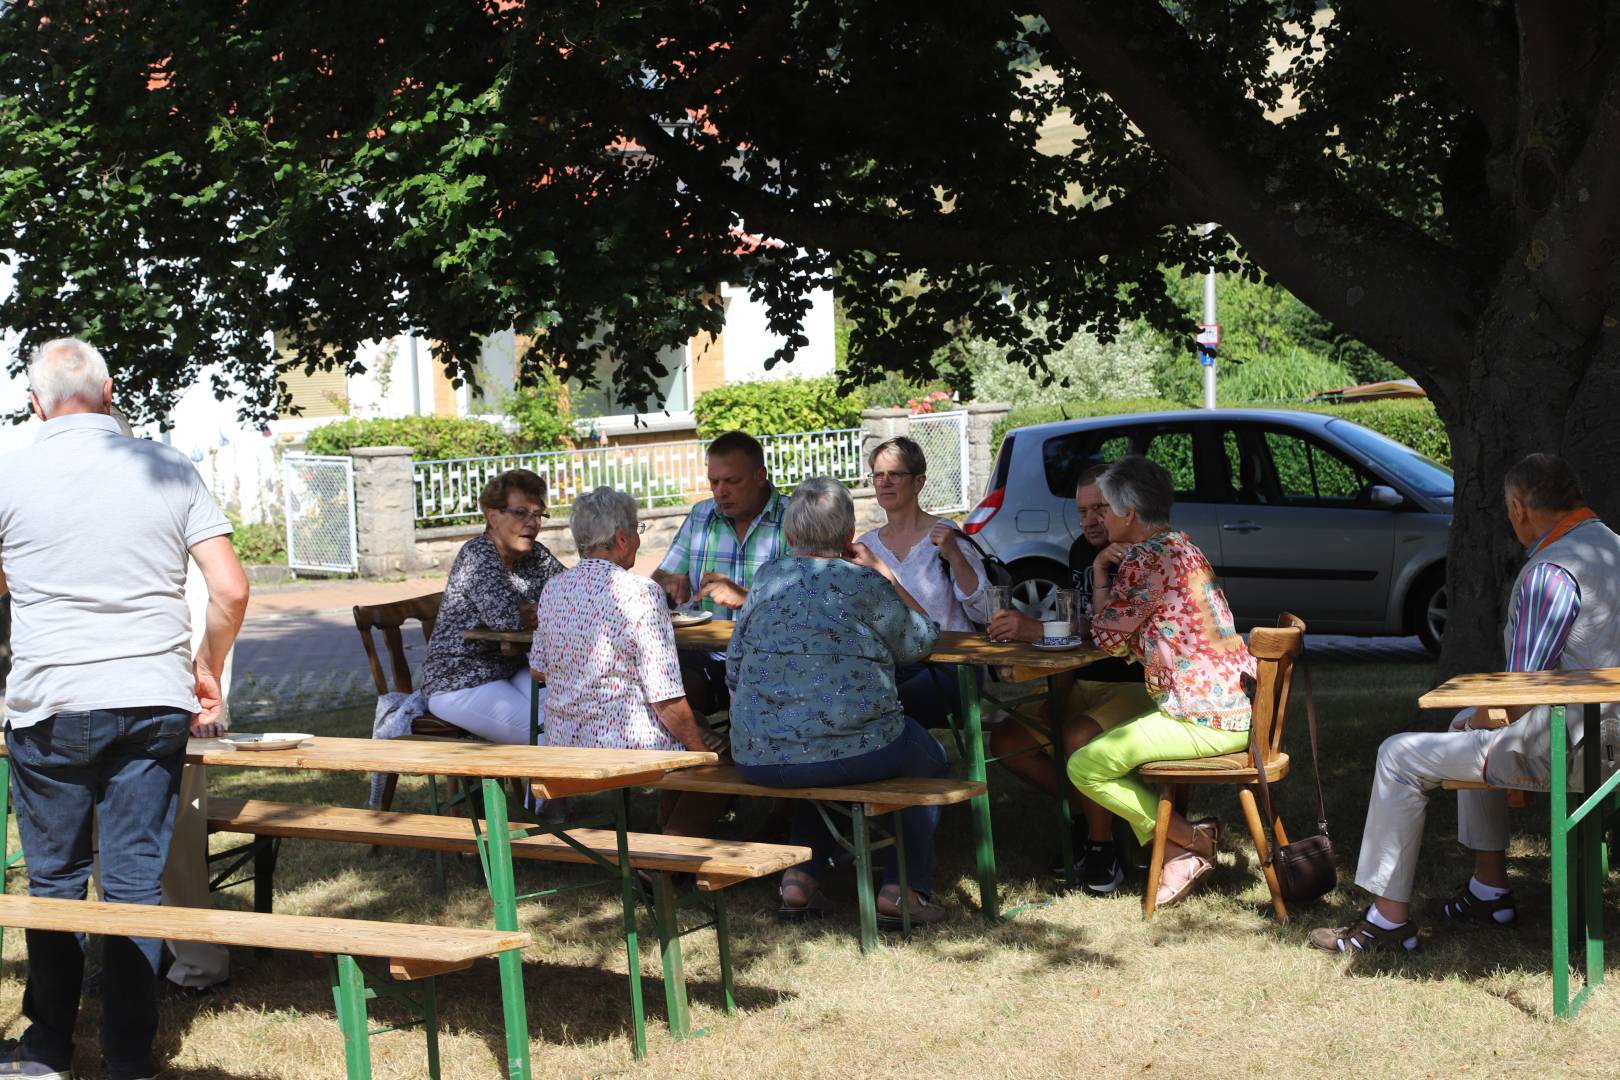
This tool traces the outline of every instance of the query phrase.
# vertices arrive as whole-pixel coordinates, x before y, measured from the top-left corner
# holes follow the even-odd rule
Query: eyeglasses
[[[1101,503],[1081,505],[1079,509],[1082,518],[1093,516],[1102,516],[1109,508],[1109,504],[1105,502]]]
[[[649,523],[645,522],[637,522],[636,531],[639,534],[645,534],[649,527]]]
[[[517,521],[526,523],[531,522],[537,523],[549,516],[544,509],[536,510],[528,510],[521,508],[500,507],[495,510]]]
[[[875,485],[881,485],[898,484],[901,480],[913,477],[916,473],[903,471],[883,471],[872,473],[872,480]]]

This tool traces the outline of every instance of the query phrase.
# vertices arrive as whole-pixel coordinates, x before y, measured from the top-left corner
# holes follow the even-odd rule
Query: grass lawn
[[[1433,679],[1426,665],[1348,664],[1315,668],[1331,824],[1345,861],[1341,890],[1277,926],[1232,793],[1219,790],[1198,801],[1227,824],[1219,873],[1206,892],[1143,923],[1139,889],[1106,900],[1073,895],[991,928],[976,913],[967,809],[949,808],[938,831],[939,888],[956,916],[939,930],[863,959],[855,943],[853,884],[846,872],[824,883],[836,910],[823,924],[787,928],[776,923],[774,881],[730,890],[741,1013],[730,1019],[718,1009],[718,967],[710,935],[687,938],[687,970],[700,1039],[677,1044],[662,1026],[662,985],[650,918],[642,922],[651,1054],[641,1067],[630,1056],[617,901],[600,893],[576,893],[521,907],[525,927],[535,935],[525,966],[536,1076],[550,1077],[626,1073],[664,1077],[989,1077],[1330,1075],[1336,1077],[1613,1076],[1612,1034],[1620,1020],[1620,985],[1599,991],[1573,1023],[1552,1022],[1544,798],[1517,812],[1511,862],[1521,906],[1517,930],[1432,932],[1412,958],[1356,962],[1316,953],[1303,943],[1308,927],[1350,918],[1358,901],[1349,885],[1377,743],[1415,723],[1415,698]],[[231,1080],[294,1080],[342,1075],[342,1050],[323,963],[305,956],[236,951],[230,987],[203,1001],[165,1007],[160,1046],[171,1076]],[[435,895],[429,855],[288,840],[276,879],[281,912],[485,926],[489,907],[470,859],[451,866],[448,897]],[[445,1078],[499,1077],[503,1035],[495,966],[490,962],[440,980]],[[1053,844],[1050,808],[1003,773],[991,774],[1005,906],[1041,898]],[[210,781],[216,794],[362,805],[365,781],[349,775],[215,771]],[[1435,896],[1467,877],[1472,862],[1454,841],[1454,803],[1441,795],[1430,816],[1419,896]],[[421,1035],[405,1031],[373,1039],[376,1077],[425,1077]],[[20,1031],[22,934],[7,933],[0,1010],[11,1035]],[[1306,835],[1314,807],[1308,773],[1298,768],[1277,791],[1292,835]],[[353,736],[370,730],[364,710],[283,719],[275,727]],[[80,1075],[97,1078],[94,1000],[81,1015]],[[574,869],[525,863],[517,866],[520,891],[578,874]],[[1297,692],[1288,741],[1298,767],[1309,759],[1302,700]],[[426,809],[425,785],[403,781],[400,808]],[[246,888],[219,896],[220,906],[248,907]],[[746,831],[757,811],[746,807],[734,827]],[[651,816],[653,799],[641,795],[637,814]],[[373,1019],[390,1020],[390,1005],[377,1003]]]

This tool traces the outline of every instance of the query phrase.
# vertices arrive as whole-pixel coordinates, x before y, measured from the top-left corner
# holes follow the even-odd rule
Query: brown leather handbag
[[[1337,886],[1337,863],[1335,850],[1329,836],[1325,812],[1325,802],[1318,760],[1316,715],[1308,666],[1303,651],[1298,660],[1305,684],[1307,719],[1310,737],[1312,761],[1318,798],[1317,834],[1280,845],[1276,843],[1275,827],[1277,819],[1272,805],[1268,781],[1256,746],[1252,747],[1265,822],[1273,832],[1269,861],[1276,873],[1282,898],[1289,902],[1305,902],[1317,899]]]

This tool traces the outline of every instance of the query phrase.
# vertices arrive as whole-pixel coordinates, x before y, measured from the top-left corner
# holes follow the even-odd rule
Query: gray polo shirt
[[[191,461],[169,446],[121,435],[113,418],[100,414],[74,414],[46,421],[32,445],[0,457],[0,563],[13,597],[13,667],[6,686],[7,721],[12,728],[27,727],[65,711],[166,706],[193,712],[198,708],[191,669],[190,618],[184,592],[189,547],[232,530]]]

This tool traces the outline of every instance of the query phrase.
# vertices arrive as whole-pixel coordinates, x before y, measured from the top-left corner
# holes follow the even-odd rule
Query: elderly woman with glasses
[[[784,788],[850,784],[889,778],[945,776],[948,766],[943,746],[903,710],[896,691],[895,668],[922,660],[932,648],[939,629],[887,566],[854,538],[854,507],[847,489],[831,478],[814,478],[797,485],[785,514],[784,533],[792,552],[763,566],[740,613],[727,656],[726,677],[732,695],[730,748],[740,773],[751,783]],[[794,801],[793,842],[811,846],[813,859],[787,871],[781,885],[782,915],[792,919],[820,906],[815,881],[835,845],[811,802]],[[936,923],[945,911],[931,901],[933,844],[937,807],[907,809],[902,816],[913,923]],[[879,921],[899,926],[902,900],[892,848],[886,848],[883,886],[878,898]]]
[[[918,501],[926,482],[927,460],[919,444],[907,437],[896,437],[876,446],[869,459],[877,502],[887,515],[886,525],[862,534],[858,540],[889,569],[943,631],[968,631],[991,620],[986,572],[980,555],[953,522],[924,511]],[[952,665],[910,665],[897,673],[899,696],[907,714],[930,726],[944,726],[944,714],[958,706],[958,683]]]
[[[1252,707],[1246,684],[1252,684],[1256,668],[1206,557],[1185,534],[1169,527],[1174,488],[1169,472],[1143,456],[1131,455],[1112,464],[1097,480],[1107,506],[1104,515],[1109,544],[1095,557],[1092,574],[1092,637],[1098,649],[1142,662],[1146,687],[1156,709],[1102,732],[1068,758],[1066,772],[1080,794],[1126,820],[1142,844],[1153,838],[1158,799],[1134,772],[1146,762],[1240,753],[1247,750]],[[1195,824],[1178,813],[1172,814],[1157,905],[1178,902],[1213,872],[1218,826],[1212,821]],[[1112,851],[1086,851],[1087,865],[1113,857]]]
[[[696,715],[686,700],[670,616],[661,584],[632,572],[640,545],[636,502],[630,495],[601,486],[575,500],[569,520],[581,560],[576,566],[553,577],[541,594],[530,666],[547,677],[546,745],[727,753],[729,744]],[[726,797],[665,792],[660,818],[666,833],[700,835],[724,812]]]
[[[546,583],[565,568],[537,538],[546,507],[545,479],[528,470],[516,469],[501,473],[486,484],[478,500],[487,524],[483,534],[467,542],[456,556],[449,574],[423,669],[421,693],[431,714],[490,742],[529,743],[532,676],[522,656],[503,656],[495,642],[463,640],[463,631],[475,628],[515,630],[532,628],[534,608]]]

